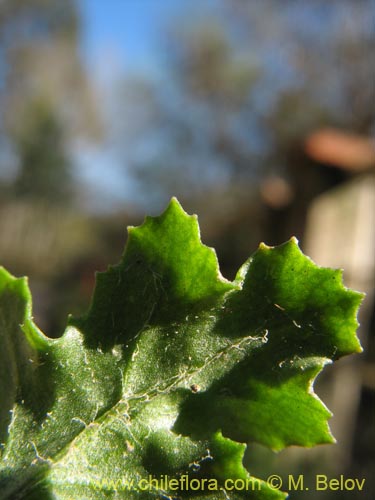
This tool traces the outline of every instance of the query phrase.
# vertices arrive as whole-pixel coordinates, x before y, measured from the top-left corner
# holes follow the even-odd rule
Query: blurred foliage
[[[66,203],[72,192],[70,169],[70,162],[64,145],[62,128],[55,115],[46,102],[31,102],[29,108],[25,113],[23,126],[13,138],[19,153],[20,168],[13,187],[15,197],[31,197],[36,200],[52,198],[55,203],[61,202]]]
[[[0,106],[2,110],[0,117],[0,139],[3,149],[0,159],[0,170],[12,170],[3,189],[3,196],[30,197],[48,199],[52,202],[72,199],[73,191],[70,152],[72,142],[80,136],[93,138],[97,136],[99,130],[96,110],[92,98],[92,92],[79,56],[79,20],[74,0],[3,0],[0,5]]]
[[[92,246],[99,250],[97,228],[86,216],[76,211],[81,195],[77,182],[73,154],[77,141],[98,140],[101,133],[99,115],[92,87],[80,56],[80,20],[75,0],[2,0],[0,4],[0,224],[1,231],[0,250],[1,265],[7,265],[18,275],[28,274],[36,297],[35,314],[42,328],[55,335],[62,330],[61,318],[69,311],[87,306],[92,287],[82,293],[78,263],[90,258]],[[61,285],[62,276],[70,276],[71,295],[68,299]],[[76,269],[76,276],[72,276],[72,269]]]

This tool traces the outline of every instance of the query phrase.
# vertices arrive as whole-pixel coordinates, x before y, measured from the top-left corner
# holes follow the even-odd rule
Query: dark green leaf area
[[[31,491],[50,467],[53,457],[66,447],[83,428],[116,402],[120,397],[121,381],[120,372],[114,369],[114,357],[99,351],[84,350],[81,333],[69,327],[60,339],[52,340],[45,337],[34,325],[31,315],[31,296],[25,279],[16,279],[1,268],[0,273],[0,336],[1,342],[0,361],[0,427],[2,440],[0,446],[1,465],[0,470],[0,498],[31,498]]]
[[[74,440],[67,453],[61,456],[44,481],[44,485],[49,484],[56,497],[65,499],[68,492],[75,498],[101,499],[105,495],[109,498],[135,498],[139,499],[162,498],[197,498],[218,499],[225,498],[224,487],[226,479],[242,479],[248,486],[246,491],[238,493],[234,498],[250,498],[263,500],[284,498],[285,494],[275,491],[262,481],[251,478],[242,465],[242,461],[245,445],[239,444],[223,437],[221,433],[212,434],[209,439],[200,441],[179,435],[170,430],[171,423],[175,420],[178,408],[175,397],[163,395],[147,404],[141,404],[137,417],[127,414],[127,404],[119,405]],[[165,479],[186,480],[175,489],[169,489]],[[195,490],[186,486],[193,481],[199,480],[202,487]],[[209,484],[216,488],[213,492],[208,488]],[[154,477],[155,482],[148,482]]]
[[[2,392],[0,410],[0,443],[6,439],[8,425],[11,417],[10,412],[16,399],[17,393],[25,385],[25,379],[24,375],[28,368],[27,360],[30,349],[25,341],[19,348],[14,346],[16,336],[19,324],[23,322],[25,314],[25,310],[27,302],[27,287],[24,283],[11,277],[4,269],[0,268],[0,340],[2,353],[0,367],[0,388]]]

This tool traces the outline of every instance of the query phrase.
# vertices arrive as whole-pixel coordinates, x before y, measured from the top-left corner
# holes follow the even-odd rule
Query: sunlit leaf
[[[355,333],[357,326],[356,314],[362,295],[343,287],[341,271],[320,268],[300,252],[295,238],[275,249],[262,245],[240,270],[234,283],[220,276],[215,251],[201,244],[197,219],[187,215],[175,199],[160,217],[146,219],[142,226],[130,229],[125,253],[120,263],[99,274],[90,310],[84,318],[70,318],[65,334],[59,339],[48,339],[34,325],[31,314],[31,298],[25,279],[15,279],[2,269],[0,276],[0,379],[1,401],[0,423],[1,449],[0,489],[2,499],[53,499],[64,500],[182,498],[217,500],[226,498],[281,499],[286,495],[251,477],[241,462],[247,442],[257,442],[276,450],[292,445],[309,446],[333,441],[327,422],[331,413],[312,391],[313,380],[327,362],[362,349]],[[227,479],[247,482],[247,491],[229,491]],[[197,484],[201,485],[197,491],[185,486]]]

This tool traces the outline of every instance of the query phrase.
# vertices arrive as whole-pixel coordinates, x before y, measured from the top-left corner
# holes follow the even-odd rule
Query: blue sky
[[[185,0],[82,0],[79,4],[82,20],[82,49],[85,60],[91,68],[95,68],[98,58],[102,57],[105,52],[112,51],[112,55],[124,70],[129,67],[139,70],[151,69],[158,64],[161,47],[160,33],[173,15],[185,8],[189,2]]]
[[[171,16],[186,5],[186,0],[82,0],[78,3],[81,17],[81,49],[84,62],[87,66],[95,85],[100,87],[102,108],[106,106],[106,101],[110,96],[117,79],[121,79],[129,73],[156,73],[161,57],[161,43],[160,34]],[[130,179],[124,179],[124,170],[110,149],[98,150],[90,147],[86,150],[81,149],[78,160],[80,164],[79,174],[93,190],[101,193],[99,199],[104,198],[104,204],[108,203],[106,192],[113,202],[120,202],[135,190]],[[103,170],[108,174],[103,176]]]
[[[161,75],[165,38],[174,17],[179,16],[186,11],[192,12],[190,0],[80,0],[78,4],[81,20],[81,52],[91,78],[100,95],[100,105],[106,116],[106,110],[113,108],[113,93],[118,82],[123,82],[129,75],[138,74],[153,78]],[[97,148],[89,146],[85,148],[80,145],[77,158],[79,177],[90,187],[96,199],[102,201],[101,206],[95,201],[95,209],[103,210],[128,199],[133,199],[137,192],[131,177],[127,177],[125,165],[120,161],[110,146]],[[216,0],[207,0],[207,6]]]

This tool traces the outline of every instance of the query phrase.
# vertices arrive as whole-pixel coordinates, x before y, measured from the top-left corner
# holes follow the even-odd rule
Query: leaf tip
[[[188,216],[187,212],[185,211],[180,203],[176,197],[172,197],[164,213],[168,212],[169,211],[174,211],[179,212],[183,214]]]
[[[294,244],[295,245],[299,246],[299,239],[298,241],[297,237],[293,236],[289,239],[289,242]]]
[[[272,248],[272,247],[269,246],[263,242],[262,241],[259,245],[258,249],[261,250],[268,250]]]

